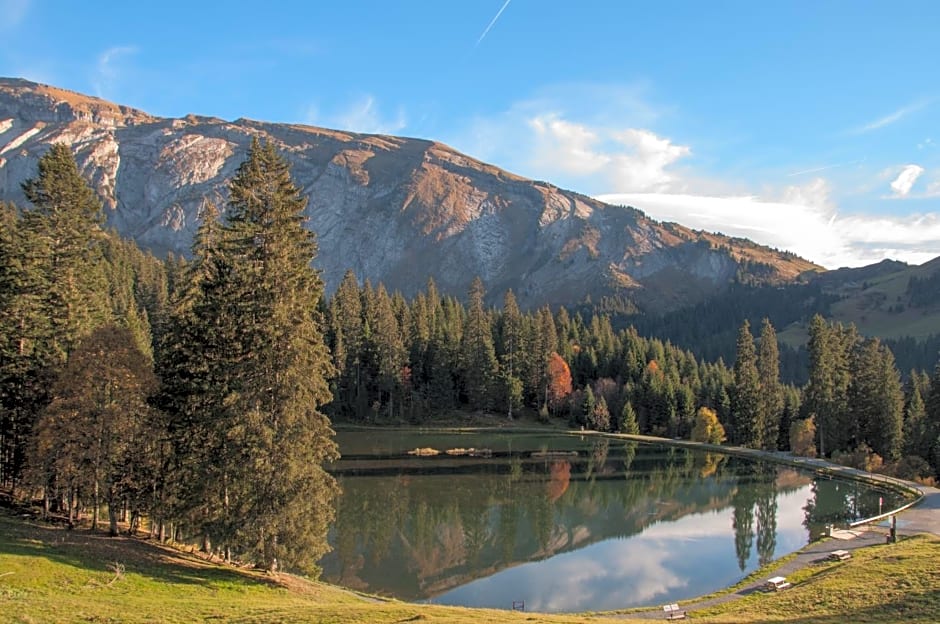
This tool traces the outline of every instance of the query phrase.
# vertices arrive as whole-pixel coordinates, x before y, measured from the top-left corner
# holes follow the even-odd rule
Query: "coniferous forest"
[[[907,478],[935,479],[940,471],[940,367],[900,374],[889,347],[815,315],[809,327],[807,383],[801,388],[781,382],[781,359],[774,328],[767,319],[756,329],[745,320],[738,328],[734,364],[704,360],[663,340],[641,336],[633,327],[617,330],[603,312],[519,308],[512,292],[503,293],[500,309],[485,306],[485,285],[477,278],[463,299],[440,293],[433,282],[411,300],[348,273],[330,298],[312,262],[317,256],[316,236],[304,228],[304,199],[273,146],[255,141],[231,184],[225,207],[206,201],[190,259],[158,259],[104,229],[101,204],[79,172],[69,148],[55,144],[40,161],[37,174],[23,185],[27,206],[3,205],[0,211],[0,490],[14,499],[40,501],[45,512],[74,523],[81,517],[116,534],[120,522],[136,528],[145,517],[155,537],[198,543],[204,550],[270,569],[285,568],[313,572],[325,548],[337,487],[323,465],[338,456],[330,421],[383,425],[453,423],[480,413],[502,420],[525,418],[597,430],[687,438],[814,455]]]

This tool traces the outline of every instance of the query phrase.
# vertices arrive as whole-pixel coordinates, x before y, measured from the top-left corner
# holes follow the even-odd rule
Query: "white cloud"
[[[803,257],[829,268],[867,265],[890,257],[917,265],[940,255],[940,216],[934,213],[907,216],[839,215],[829,203],[826,182],[817,180],[805,187],[788,189],[778,201],[754,196],[732,196],[726,197],[655,193],[609,194],[597,196],[607,203],[630,205],[643,210],[655,219],[678,222],[692,228],[750,238],[758,243],[792,251]]]
[[[113,98],[115,89],[121,77],[121,63],[124,58],[137,52],[137,48],[133,46],[114,46],[101,53],[98,57],[92,82],[98,97]]]
[[[878,173],[847,168],[866,161],[859,158],[797,170],[774,181],[722,179],[696,171],[690,164],[694,148],[683,140],[666,136],[656,129],[670,109],[651,106],[642,87],[615,87],[599,85],[557,85],[492,116],[475,119],[468,132],[450,142],[459,149],[520,174],[591,194],[611,203],[633,205],[658,219],[674,221],[694,228],[750,238],[760,243],[793,252],[829,268],[864,265],[891,258],[919,264],[940,254],[939,213],[882,216],[847,214],[839,203],[865,201],[870,209],[888,183],[896,190],[892,197],[921,198],[940,196],[940,171],[928,174],[925,193],[918,193],[915,184],[924,170],[916,165],[886,169]],[[868,125],[872,129],[893,123],[928,103],[923,100]],[[842,167],[835,189],[829,179],[815,174]],[[807,178],[804,184],[784,186],[783,181],[800,176]],[[582,102],[605,103],[596,108],[582,109]]]
[[[345,131],[369,134],[394,134],[407,127],[407,120],[403,109],[399,109],[395,116],[387,119],[381,112],[374,96],[366,95],[348,105],[345,109],[331,114],[323,115],[315,104],[310,105],[307,110],[305,118],[307,124],[326,126]]]
[[[663,191],[669,189],[676,178],[667,168],[692,152],[689,147],[675,144],[670,140],[645,129],[593,127],[567,120],[555,113],[531,117],[526,123],[534,135],[528,158],[528,166],[537,169],[544,175],[563,177],[571,176],[595,178],[601,185],[619,192]]]
[[[910,114],[926,107],[929,102],[926,100],[920,100],[898,109],[891,113],[851,130],[849,134],[862,134],[883,128],[899,121]]]
[[[908,196],[914,184],[924,171],[924,168],[915,164],[911,164],[905,166],[890,185],[896,197],[901,197]]]
[[[564,156],[566,143],[569,151],[580,148],[590,153],[616,151],[616,133],[631,128],[649,127],[663,115],[672,112],[668,106],[651,106],[646,95],[646,88],[642,83],[629,86],[587,83],[562,83],[540,89],[530,97],[513,103],[508,109],[491,115],[476,117],[460,131],[442,138],[457,149],[520,174],[545,180],[548,172],[539,168],[535,163],[547,160],[539,157],[539,150],[554,145]],[[565,180],[552,179],[553,183],[566,184]],[[597,172],[601,165],[595,163],[593,171]],[[598,186],[597,190],[607,187],[606,183]],[[552,170],[563,171],[563,166]]]

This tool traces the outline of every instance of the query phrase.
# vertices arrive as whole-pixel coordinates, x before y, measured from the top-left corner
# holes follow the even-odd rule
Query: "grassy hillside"
[[[629,622],[629,615],[550,615],[412,604],[365,597],[331,586],[283,574],[277,578],[207,562],[199,557],[134,538],[109,538],[82,530],[70,531],[12,517],[0,511],[0,621],[22,623],[77,622],[231,622],[260,624],[278,622],[365,623],[432,622],[479,624],[510,622],[584,623],[610,621]],[[756,594],[692,615],[697,622],[781,622],[821,624],[851,622],[940,622],[940,538],[923,536],[858,552],[852,560],[837,564],[826,563],[812,566],[791,577],[796,587],[776,595]]]
[[[854,551],[852,560],[836,563],[826,561],[811,565],[787,577],[794,585],[793,589],[769,595],[757,591],[738,600],[695,612],[695,620],[731,624],[758,622],[785,622],[805,624],[880,623],[935,623],[940,621],[940,537],[921,535],[890,545],[881,545]]]
[[[827,318],[845,324],[854,323],[863,335],[889,339],[896,339],[908,336],[918,340],[940,332],[940,292],[923,292],[928,289],[935,290],[935,285],[922,285],[917,293],[909,292],[908,287],[912,278],[925,280],[940,272],[940,257],[919,267],[887,262],[861,269],[842,269],[822,276],[824,290],[840,297],[839,301],[831,305]],[[806,342],[805,326],[793,325],[779,335],[780,340],[793,346]]]
[[[110,538],[83,530],[70,531],[0,515],[0,621],[30,624],[58,622],[149,623],[235,622],[256,624],[282,622],[361,623],[425,622],[481,624],[532,620],[532,614],[412,604],[368,598],[331,586],[284,574],[274,578],[260,573],[213,564],[193,555],[134,538]],[[577,624],[598,621],[595,616],[538,616],[536,621]]]

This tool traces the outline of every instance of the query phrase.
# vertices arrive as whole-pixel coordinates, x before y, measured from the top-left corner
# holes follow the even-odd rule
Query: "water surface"
[[[330,540],[335,550],[321,561],[325,581],[406,600],[509,609],[515,601],[525,601],[526,610],[556,612],[611,609],[673,601],[705,594],[734,583],[764,563],[802,547],[828,523],[838,524],[877,513],[881,496],[886,509],[896,496],[851,482],[816,478],[793,468],[683,448],[587,436],[536,434],[453,434],[394,431],[340,432],[338,438],[343,458],[331,467],[343,490]],[[415,448],[442,451],[434,456],[409,455]]]

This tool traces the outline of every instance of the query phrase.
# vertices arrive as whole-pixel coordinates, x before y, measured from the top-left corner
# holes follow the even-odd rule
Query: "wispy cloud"
[[[484,30],[478,39],[474,47],[478,47],[498,20],[502,14],[508,6],[512,0],[505,0],[504,3],[496,14]]]
[[[98,57],[92,82],[97,96],[102,97],[113,97],[115,89],[121,77],[121,61],[128,56],[135,54],[138,50],[135,46],[114,46],[105,50]]]
[[[371,95],[365,95],[353,102],[343,109],[329,114],[323,114],[315,104],[309,105],[305,118],[306,124],[327,126],[341,130],[369,134],[394,134],[407,127],[407,119],[404,110],[400,108],[393,116],[389,117],[383,115],[375,97]]]
[[[816,173],[833,169],[854,165],[865,161],[862,159],[847,162],[821,166],[813,168],[798,171],[787,174],[787,177],[793,177]]]
[[[11,31],[21,23],[28,13],[31,7],[31,0],[0,0],[0,32],[7,32]]]
[[[918,101],[898,109],[893,112],[849,131],[850,134],[862,134],[877,130],[895,123],[913,113],[925,108],[930,103],[926,100],[918,100]]]

